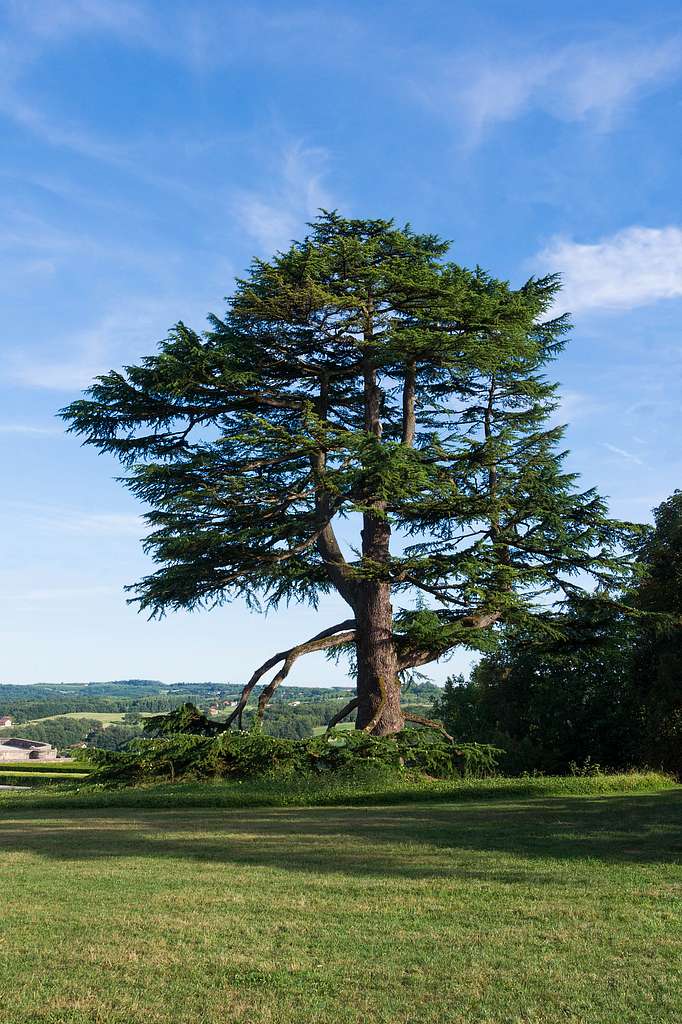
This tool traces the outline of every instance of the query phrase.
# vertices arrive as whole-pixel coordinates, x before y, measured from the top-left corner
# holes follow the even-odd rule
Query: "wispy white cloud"
[[[103,34],[129,45],[138,46],[184,66],[194,73],[203,73],[247,58],[284,64],[293,60],[328,63],[332,60],[346,60],[350,46],[357,48],[361,39],[368,39],[366,23],[343,11],[318,9],[305,5],[277,11],[267,4],[197,4],[161,5],[145,0],[6,0],[13,30],[12,49],[19,62],[27,60],[40,47],[64,43],[80,36]],[[323,48],[310,45],[314,39],[325,39]]]
[[[532,262],[541,272],[554,271],[562,274],[563,288],[557,306],[574,312],[590,309],[629,309],[663,300],[682,297],[682,228],[675,226],[656,228],[633,226],[595,242],[586,244],[563,238],[554,238]]]
[[[622,448],[607,442],[601,442],[602,446],[612,453],[624,459],[637,465],[642,465],[644,464],[642,459],[630,452]]]
[[[46,40],[58,40],[93,32],[113,33],[127,38],[146,37],[153,29],[148,14],[142,5],[124,0],[7,0],[7,12],[16,29],[28,36]]]
[[[43,436],[56,436],[60,437],[64,435],[64,429],[57,426],[52,426],[48,427],[42,426],[38,426],[22,423],[0,423],[0,435],[14,435]]]
[[[300,235],[305,223],[315,216],[319,208],[333,208],[336,204],[324,184],[327,156],[324,150],[316,148],[307,148],[300,143],[286,145],[278,162],[280,170],[273,187],[263,192],[252,190],[239,190],[233,195],[232,209],[237,222],[262,250],[269,254],[286,246],[295,237]]]
[[[19,94],[13,86],[6,85],[0,92],[0,113],[49,144],[66,148],[83,156],[124,168],[130,163],[130,155],[126,148],[98,139],[90,132],[81,126],[71,123],[67,118],[56,119],[53,115],[45,113],[34,103],[28,101]]]
[[[75,535],[142,536],[147,530],[146,524],[140,515],[116,513],[87,512],[79,508],[22,501],[6,500],[0,502],[0,514],[8,514],[14,518],[20,514],[24,521],[29,521],[38,529],[51,533]]]
[[[596,400],[593,396],[580,391],[568,389],[559,392],[559,404],[553,416],[553,421],[560,423],[571,423],[595,413],[602,412],[605,408],[604,404]]]
[[[153,347],[157,341],[165,335],[173,317],[169,306],[162,302],[142,302],[129,299],[122,309],[108,312],[90,327],[68,334],[58,333],[48,346],[28,351],[21,345],[9,350],[5,363],[5,375],[15,383],[27,387],[67,391],[76,391],[88,386],[95,377]]]
[[[532,111],[541,111],[561,121],[577,122],[589,119],[601,130],[609,129],[625,106],[646,91],[658,87],[682,73],[682,49],[679,38],[653,44],[647,41],[617,45],[601,40],[532,52],[518,50],[512,60],[508,57],[509,41],[504,53],[458,54],[436,65],[436,71],[414,87],[428,103],[465,124],[467,144],[476,144],[493,124],[512,121]]]

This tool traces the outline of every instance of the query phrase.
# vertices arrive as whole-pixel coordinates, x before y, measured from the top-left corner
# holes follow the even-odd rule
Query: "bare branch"
[[[262,720],[266,708],[275,691],[288,675],[295,661],[301,656],[308,653],[343,645],[355,639],[355,630],[347,631],[325,638],[314,639],[291,649],[288,653],[280,670],[263,690],[259,696],[257,713],[258,718]]]
[[[326,729],[327,734],[330,731],[354,710],[359,706],[359,698],[355,697],[330,719]]]
[[[413,722],[421,725],[425,727],[431,728],[441,733],[446,737],[448,741],[454,744],[454,739],[445,729],[441,724],[433,720],[420,716],[409,713],[404,713],[403,718],[407,721]]]
[[[325,645],[321,647],[313,647],[309,646],[332,636],[343,630],[347,630],[355,626],[355,619],[348,619],[322,631],[303,644],[294,647],[278,653],[272,656],[257,669],[243,688],[238,704],[226,721],[226,726],[231,725],[237,718],[241,729],[243,711],[254,688],[262,677],[271,669],[281,661],[285,661],[293,652],[306,653],[302,648],[313,650],[323,649]],[[349,639],[353,639],[353,633]]]

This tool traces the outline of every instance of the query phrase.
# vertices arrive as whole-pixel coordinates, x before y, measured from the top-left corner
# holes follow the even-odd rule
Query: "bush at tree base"
[[[361,732],[335,733],[303,740],[292,740],[273,737],[258,730],[247,732],[224,732],[216,737],[184,733],[153,739],[135,741],[123,752],[93,750],[86,752],[95,769],[90,781],[126,784],[157,780],[232,778],[236,780],[255,778],[283,779],[304,776],[311,778],[337,773],[350,774],[355,770],[376,767],[395,771],[412,770],[439,778],[458,777],[484,777],[496,773],[497,757],[502,751],[492,745],[473,743],[453,744],[438,735],[418,729],[407,729],[393,737],[377,737]]]

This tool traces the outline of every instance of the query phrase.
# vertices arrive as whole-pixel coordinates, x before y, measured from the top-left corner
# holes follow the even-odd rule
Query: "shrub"
[[[439,778],[478,777],[494,774],[500,749],[488,745],[472,743],[453,745],[441,737],[418,729],[408,729],[394,737],[375,737],[362,732],[345,731],[303,740],[294,740],[274,737],[257,730],[246,732],[224,732],[217,736],[178,733],[157,738],[134,741],[125,751],[90,750],[86,753],[94,768],[93,781],[128,784],[161,779],[175,780],[184,779],[233,778],[238,780],[257,778],[284,780],[303,776],[312,777],[334,774],[351,775],[359,770],[376,769],[396,774],[408,770]]]

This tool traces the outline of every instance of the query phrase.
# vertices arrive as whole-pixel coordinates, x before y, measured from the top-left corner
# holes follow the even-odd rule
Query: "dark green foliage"
[[[641,757],[644,762],[674,771],[682,776],[682,491],[677,491],[655,510],[655,526],[638,551],[643,577],[636,594],[636,606],[648,615],[640,620],[633,655],[633,685],[635,697],[641,709]]]
[[[648,766],[682,774],[682,492],[677,492],[654,511],[655,527],[645,530],[636,551],[637,557],[626,612],[616,604],[595,598],[574,602],[567,612],[551,620],[551,634],[542,642],[534,632],[508,629],[499,650],[479,663],[469,680],[451,679],[433,709],[455,736],[496,743],[506,749],[500,765],[504,771],[567,771],[572,764],[580,766],[597,764],[611,768]]]
[[[457,776],[480,777],[494,773],[498,750],[490,746],[466,743],[453,746],[439,736],[419,730],[407,730],[391,738],[378,737],[362,732],[337,733],[306,740],[291,740],[272,737],[258,730],[248,732],[225,731],[219,737],[194,734],[167,734],[158,739],[136,741],[125,751],[113,754],[99,750],[88,751],[88,757],[96,767],[93,780],[131,784],[157,779],[212,778],[256,779],[263,778],[279,780],[339,773],[355,773],[369,767],[396,772],[411,770],[441,778]]]
[[[525,771],[567,772],[572,762],[580,765],[590,760],[610,769],[628,767],[640,762],[638,708],[632,692],[629,670],[629,652],[635,626],[632,620],[600,603],[583,602],[555,622],[559,638],[542,641],[522,630],[508,631],[498,652],[482,660],[466,683],[461,677],[449,679],[441,696],[434,704],[434,712],[455,736],[494,743],[505,749],[500,768],[510,775]]]
[[[164,736],[179,733],[206,736],[217,735],[225,730],[225,726],[221,723],[212,721],[205,715],[192,703],[186,702],[166,715],[151,717],[146,721],[146,727],[149,732]]]

